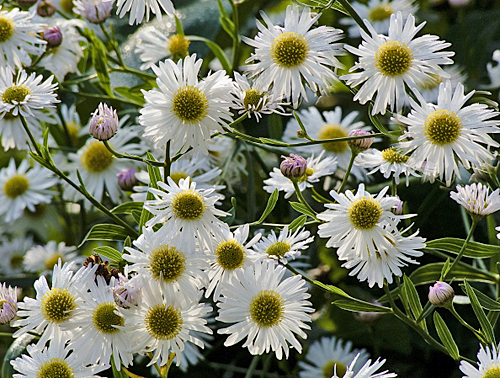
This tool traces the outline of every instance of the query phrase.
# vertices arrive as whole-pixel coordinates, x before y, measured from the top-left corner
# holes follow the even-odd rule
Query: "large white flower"
[[[363,121],[355,121],[359,114],[356,110],[342,117],[342,107],[337,107],[332,111],[328,111],[320,113],[318,109],[314,107],[310,107],[299,112],[299,115],[309,136],[313,139],[318,140],[323,140],[348,137],[349,132],[359,129],[365,131],[370,131],[370,127],[365,125]],[[346,141],[341,142],[330,142],[305,146],[296,148],[303,154],[309,154],[313,153],[319,155],[324,151],[328,154],[337,158],[338,169],[347,170],[351,157],[351,151]],[[285,142],[292,143],[304,142],[304,139],[297,138],[297,133],[301,129],[296,119],[291,119],[288,123],[284,133],[283,139]],[[353,166],[351,172],[358,180],[364,179],[366,170],[359,167]]]
[[[214,207],[220,195],[214,194],[214,189],[196,189],[196,183],[190,181],[190,177],[180,180],[178,185],[168,176],[168,184],[158,181],[158,185],[162,190],[152,188],[148,190],[155,196],[155,200],[146,201],[144,207],[154,215],[145,225],[153,226],[160,223],[167,223],[158,231],[169,235],[176,234],[180,238],[179,242],[183,245],[186,253],[194,253],[197,241],[201,247],[210,242],[213,235],[221,235],[225,224],[215,216],[225,216],[229,214]]]
[[[407,153],[411,153],[408,165],[421,169],[425,177],[432,181],[438,177],[446,182],[447,187],[451,184],[454,172],[457,178],[461,178],[457,162],[461,163],[466,169],[490,162],[494,157],[488,148],[500,146],[487,133],[499,133],[498,121],[489,119],[497,116],[498,112],[488,109],[487,105],[477,103],[464,106],[467,101],[471,98],[474,92],[464,95],[464,87],[460,83],[453,91],[449,81],[440,85],[438,101],[437,105],[427,103],[417,92],[416,95],[420,103],[411,100],[412,112],[407,116],[396,115],[396,121],[408,127],[404,134],[400,138],[400,147]]]
[[[301,97],[307,99],[306,89],[303,82],[314,92],[320,90],[324,91],[337,79],[332,68],[341,68],[342,64],[335,57],[342,54],[342,45],[333,43],[340,39],[342,32],[332,27],[322,26],[310,29],[319,18],[320,14],[313,16],[310,11],[309,7],[304,7],[302,11],[297,7],[287,6],[284,27],[274,25],[267,15],[261,12],[265,25],[257,21],[259,32],[254,40],[242,36],[243,41],[256,49],[248,60],[256,63],[246,66],[247,70],[252,77],[257,77],[256,83],[268,87],[272,85],[275,93],[293,103],[294,108],[298,107]]]
[[[162,19],[161,8],[169,15],[174,15],[175,10],[171,0],[117,0],[117,13],[121,19],[125,14],[130,13],[129,23],[130,25],[142,23],[143,19],[149,21],[151,11],[160,20]]]
[[[460,364],[460,370],[465,374],[462,378],[484,378],[495,377],[495,375],[498,375],[500,363],[500,346],[498,347],[494,345],[486,346],[480,345],[480,349],[477,355],[478,363],[478,369],[470,363],[466,361],[462,360]]]
[[[219,329],[218,333],[231,335],[225,340],[224,346],[234,345],[246,337],[243,347],[248,347],[250,353],[256,355],[274,351],[278,359],[288,358],[290,348],[293,347],[298,353],[302,352],[302,347],[295,334],[305,339],[307,335],[302,329],[311,329],[305,322],[311,321],[310,313],[314,311],[308,299],[309,295],[303,279],[299,275],[290,277],[282,281],[286,269],[272,261],[266,261],[261,264],[257,263],[244,270],[238,270],[228,284],[223,285],[219,305],[219,316],[215,319],[227,323],[236,323],[226,328]]]
[[[346,45],[345,49],[361,58],[349,71],[361,71],[341,76],[341,79],[346,80],[347,84],[354,87],[361,85],[353,99],[363,104],[372,99],[376,93],[372,114],[385,114],[387,106],[390,105],[391,111],[400,111],[404,104],[408,103],[409,98],[404,85],[414,88],[419,83],[427,80],[434,75],[445,78],[449,77],[439,65],[454,63],[450,58],[455,53],[439,51],[451,46],[450,44],[437,40],[438,36],[424,35],[414,39],[415,35],[422,29],[425,23],[415,27],[415,18],[411,14],[404,23],[402,13],[398,11],[397,15],[391,15],[389,31],[388,36],[378,34],[371,24],[365,20],[365,24],[370,32],[371,36],[361,30],[361,34],[364,40],[360,46],[356,48]]]
[[[53,176],[51,172],[37,165],[31,168],[27,159],[23,160],[17,169],[15,161],[12,157],[8,166],[0,170],[0,187],[2,190],[0,193],[0,215],[4,216],[7,223],[17,219],[22,216],[24,209],[35,212],[35,205],[43,203],[50,203],[53,193],[49,188],[57,184],[58,179]]]
[[[207,76],[199,82],[198,76],[202,63],[201,59],[197,60],[195,54],[176,62],[168,59],[151,68],[157,76],[158,89],[143,91],[146,103],[140,111],[139,123],[145,127],[144,136],[150,138],[154,141],[157,148],[163,147],[167,142],[171,141],[171,150],[185,152],[191,147],[196,151],[200,149],[206,156],[208,153],[207,142],[215,132],[224,132],[221,124],[232,121],[232,116],[229,108],[232,103],[232,97],[233,83],[224,71],[218,71]]]
[[[37,56],[42,54],[44,50],[46,42],[35,35],[43,30],[42,26],[38,24],[33,24],[31,21],[34,15],[29,12],[25,12],[16,7],[9,11],[2,10],[0,5],[0,67],[5,68],[7,72],[9,71],[13,72],[17,69],[22,69],[23,65],[29,66],[31,62],[30,54]],[[3,72],[1,76],[5,76]]]

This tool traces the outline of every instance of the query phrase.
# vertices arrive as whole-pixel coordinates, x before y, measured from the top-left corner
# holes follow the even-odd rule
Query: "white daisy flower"
[[[157,282],[152,281],[143,287],[142,294],[142,300],[137,308],[123,309],[122,311],[125,318],[125,323],[124,327],[127,332],[132,332],[131,339],[136,341],[130,345],[134,352],[154,352],[148,367],[158,361],[160,365],[165,365],[171,352],[175,353],[177,358],[177,365],[180,365],[186,342],[190,342],[204,349],[204,342],[194,335],[193,331],[211,334],[211,329],[206,326],[207,322],[204,316],[212,310],[211,306],[198,302],[199,296],[188,298],[180,296],[167,297],[163,295]]]
[[[29,12],[22,11],[18,8],[14,8],[10,11],[4,10],[0,7],[0,66],[5,70],[0,76],[0,82],[2,77],[10,72],[14,72],[17,69],[22,70],[23,65],[29,66],[31,62],[30,54],[37,56],[41,55],[44,51],[46,42],[38,37],[36,33],[40,33],[43,29],[41,25],[32,23],[31,20],[34,15]]]
[[[456,187],[457,192],[451,192],[450,197],[463,207],[467,212],[473,216],[476,215],[482,217],[494,213],[500,209],[500,196],[498,188],[491,193],[489,193],[489,189],[487,186],[480,183],[473,183],[469,185],[464,186],[458,185]]]
[[[356,110],[342,117],[342,107],[337,107],[332,111],[328,111],[320,113],[318,109],[314,107],[309,107],[308,109],[300,111],[299,115],[309,136],[315,140],[322,140],[348,137],[349,132],[356,130],[370,131],[370,127],[365,125],[362,121],[355,121],[359,114]],[[296,149],[305,154],[309,154],[313,153],[318,155],[324,151],[329,155],[337,157],[338,169],[347,170],[351,157],[351,151],[347,142],[343,142],[331,142],[312,145]],[[297,138],[297,133],[301,129],[296,119],[291,119],[288,123],[284,133],[283,140],[289,143],[303,142],[305,140]],[[359,167],[353,166],[351,172],[357,180],[361,180],[365,178],[365,170]]]
[[[59,262],[53,269],[51,288],[43,275],[33,284],[36,291],[36,298],[25,297],[23,301],[18,303],[19,310],[17,315],[25,318],[14,321],[12,326],[17,327],[21,327],[12,336],[16,338],[31,331],[41,334],[39,345],[45,345],[47,341],[56,338],[62,338],[67,341],[70,337],[67,331],[63,331],[60,326],[69,321],[74,314],[74,310],[81,306],[83,301],[78,291],[87,286],[89,279],[94,279],[94,273],[97,268],[97,264],[91,269],[81,268],[78,272],[74,273],[72,269],[72,263],[63,265]]]
[[[319,182],[321,177],[329,176],[333,174],[337,167],[336,157],[331,156],[323,157],[325,151],[322,151],[315,159],[314,154],[307,159],[307,166],[306,173],[297,182],[300,192],[314,186],[313,184]],[[265,180],[263,189],[269,193],[273,193],[275,189],[285,192],[285,198],[289,198],[296,192],[292,181],[288,178],[284,176],[280,169],[275,167],[271,173],[270,171],[270,178]]]
[[[417,89],[427,103],[437,103],[439,94],[439,87],[441,83],[445,81],[445,78],[435,75],[431,75],[422,82],[417,82]],[[452,91],[456,88],[459,83],[463,83],[467,80],[467,76],[463,68],[456,64],[452,65],[443,67],[444,72],[447,74],[448,79],[447,80],[451,82]]]
[[[225,227],[222,234],[212,238],[210,246],[206,251],[208,255],[212,257],[210,263],[210,267],[207,272],[209,280],[209,284],[205,292],[205,297],[209,297],[212,293],[216,301],[220,296],[222,286],[230,281],[235,275],[237,271],[244,270],[248,267],[265,258],[265,256],[250,249],[261,237],[260,233],[254,236],[251,240],[247,242],[249,231],[249,225],[246,224],[237,228],[233,234],[228,227]]]
[[[260,13],[265,23],[257,22],[259,32],[254,40],[245,37],[241,39],[256,50],[246,62],[257,62],[245,67],[251,77],[257,77],[256,84],[267,88],[272,85],[274,93],[278,96],[292,102],[294,109],[298,107],[301,97],[307,100],[306,89],[303,80],[314,93],[320,90],[325,92],[330,84],[337,80],[332,68],[340,68],[344,67],[335,56],[342,55],[342,45],[333,43],[342,38],[342,31],[332,27],[322,26],[312,29],[311,28],[322,14],[312,15],[309,7],[304,7],[302,11],[297,7],[287,6],[284,27],[275,26],[266,14]]]
[[[483,85],[482,88],[488,89],[492,89],[499,88],[500,86],[500,50],[495,50],[492,56],[492,60],[496,62],[495,66],[490,62],[488,62],[486,66],[488,74],[490,80],[490,84],[488,85]]]
[[[462,360],[460,364],[460,369],[465,375],[461,378],[480,378],[493,377],[496,375],[498,375],[500,363],[500,347],[496,347],[495,345],[486,346],[480,345],[480,349],[477,355],[478,363],[478,369],[470,363]]]
[[[130,25],[137,24],[141,24],[144,18],[148,22],[150,17],[150,12],[156,15],[158,20],[162,19],[161,9],[169,15],[175,14],[175,10],[171,0],[117,0],[117,10],[116,14],[122,19],[126,13],[130,13],[129,23]]]
[[[45,82],[41,83],[43,79],[42,75],[37,76],[35,72],[28,76],[26,71],[20,70],[15,78],[13,73],[9,72],[9,70],[0,66],[0,120],[7,114],[14,116],[21,115],[25,117],[33,117],[40,112],[34,112],[35,109],[38,110],[50,107],[54,107],[54,103],[61,102],[55,97],[57,96],[54,92],[57,88],[57,84],[52,84],[53,76],[50,76]]]
[[[366,174],[370,175],[380,170],[386,180],[387,179],[393,176],[397,185],[400,183],[400,175],[403,174],[406,176],[406,186],[409,186],[409,176],[420,177],[411,166],[407,165],[410,156],[401,154],[398,150],[393,147],[390,147],[381,151],[376,149],[370,149],[359,154],[355,159],[354,164],[361,167],[371,169],[369,168],[374,168]]]
[[[199,362],[205,360],[204,355],[200,352],[200,348],[196,345],[191,342],[187,341],[184,345],[184,349],[180,363],[179,368],[183,373],[187,373],[189,366],[194,366]],[[207,342],[213,339],[213,336],[208,334],[196,331],[191,331],[192,335],[197,339],[201,340],[204,344],[203,350],[206,347],[211,347],[211,345]],[[176,356],[173,361],[177,364],[178,357]]]
[[[24,354],[11,362],[13,368],[21,374],[14,374],[14,378],[29,378],[34,377],[47,378],[56,375],[62,377],[91,378],[99,378],[96,374],[109,368],[111,366],[104,364],[89,364],[89,361],[85,359],[83,354],[75,352],[65,346],[64,340],[56,338],[51,340],[49,347],[41,348],[39,344],[32,344],[27,346],[27,351],[29,355]]]
[[[27,159],[23,160],[17,169],[15,161],[12,157],[8,166],[0,170],[0,187],[2,190],[0,193],[0,215],[4,216],[7,224],[21,217],[26,207],[30,212],[35,212],[35,205],[42,203],[50,203],[54,192],[47,189],[58,183],[58,179],[54,177],[51,172],[42,167],[37,165],[31,168]]]
[[[12,288],[10,285],[7,288],[5,281],[0,287],[0,301],[1,305],[0,310],[0,324],[5,324],[10,322],[16,316],[18,309],[17,303],[18,291],[17,287]]]
[[[219,316],[215,319],[227,323],[236,323],[226,328],[219,329],[217,333],[231,335],[225,340],[224,346],[231,346],[246,338],[243,347],[248,347],[250,354],[259,355],[273,351],[277,359],[288,358],[290,348],[294,348],[298,353],[302,352],[302,347],[295,334],[305,339],[307,335],[302,329],[311,329],[305,322],[311,322],[310,313],[314,311],[308,299],[309,295],[304,281],[299,275],[290,277],[282,281],[286,269],[272,261],[265,261],[261,264],[255,264],[243,271],[239,269],[229,283],[224,285],[221,292],[222,296],[217,304],[219,308]]]
[[[396,225],[399,220],[410,216],[396,216],[390,211],[398,200],[396,197],[390,197],[385,195],[389,187],[385,187],[376,197],[365,191],[365,184],[360,184],[355,195],[350,191],[340,194],[332,190],[330,194],[337,203],[325,204],[327,210],[317,215],[318,219],[327,222],[319,225],[318,235],[323,238],[329,238],[325,247],[336,247],[340,259],[352,255],[351,250],[354,250],[355,255],[364,258],[375,255],[377,251],[391,248],[395,240],[391,232],[382,226],[386,224]]]
[[[275,92],[271,89],[270,91],[267,90],[268,86],[262,87],[251,85],[248,78],[239,74],[238,72],[234,72],[235,82],[234,95],[237,97],[233,109],[238,110],[238,114],[248,113],[249,119],[253,114],[258,123],[263,114],[270,114],[275,113],[281,115],[291,115],[286,113],[282,106],[289,104],[280,102],[282,96],[277,96]]]
[[[411,257],[419,257],[423,255],[422,249],[426,246],[424,238],[418,236],[418,231],[407,237],[402,235],[410,228],[400,232],[388,224],[383,226],[383,230],[390,233],[393,244],[387,248],[377,249],[374,253],[360,254],[354,249],[342,256],[339,255],[339,260],[348,260],[341,266],[347,269],[353,269],[349,273],[350,276],[356,276],[360,282],[367,281],[369,286],[372,287],[376,284],[382,289],[385,279],[390,285],[393,281],[392,275],[402,276],[401,267],[407,266],[409,263],[416,264],[420,264]]]
[[[203,270],[208,269],[208,261],[203,257],[185,249],[183,244],[179,243],[173,235],[168,238],[161,232],[154,232],[152,228],[144,227],[143,233],[133,244],[137,249],[129,247],[125,248],[129,254],[123,254],[123,258],[131,263],[129,270],[139,273],[147,283],[155,279],[160,285],[162,290],[170,296],[180,295],[187,298],[191,298],[195,297],[200,289],[205,286],[207,279],[206,275]]]
[[[376,373],[377,370],[384,364],[386,360],[380,361],[380,357],[375,361],[372,366],[371,361],[372,360],[368,360],[359,371],[355,374],[354,367],[356,364],[359,354],[357,355],[349,366],[343,378],[392,378],[398,375],[394,373],[387,373],[387,370],[382,372]],[[339,378],[336,372],[332,378]]]
[[[62,169],[69,172],[69,178],[75,182],[78,182],[76,171],[78,170],[86,187],[87,191],[99,201],[102,201],[105,191],[108,195],[113,203],[118,203],[123,194],[118,184],[117,175],[121,170],[137,163],[132,163],[127,159],[116,159],[106,147],[103,142],[93,139],[89,139],[84,146],[75,153],[68,153],[68,161]],[[120,121],[120,127],[117,134],[108,142],[114,151],[121,153],[127,153],[133,155],[142,155],[145,151],[145,146],[138,143],[130,143],[131,140],[137,138],[137,134],[133,132],[131,128],[122,128],[124,120]],[[65,190],[64,194],[65,198],[73,201],[77,201],[84,198],[82,194],[71,187],[68,184],[64,183]]]
[[[308,244],[314,241],[314,237],[309,237],[311,233],[303,228],[296,229],[294,232],[288,229],[288,224],[280,232],[278,238],[272,229],[270,234],[263,238],[254,246],[254,250],[259,253],[266,254],[268,258],[278,260],[283,263],[287,263],[289,259],[293,260],[301,255],[301,251],[308,249]]]
[[[185,179],[189,176],[193,182],[195,182],[198,189],[213,189],[217,191],[225,189],[226,185],[216,185],[212,183],[221,175],[221,169],[216,167],[206,171],[207,162],[203,159],[189,158],[184,157],[172,163],[170,167],[170,176],[176,184],[179,184],[180,179]],[[131,197],[134,201],[143,202],[146,200],[147,193],[150,182],[149,172],[145,171],[136,172],[135,176],[139,181],[146,185],[140,186],[134,186],[133,189],[136,193],[132,193]],[[160,169],[160,174],[163,182],[164,171]],[[220,194],[221,200],[224,199],[224,195]]]
[[[0,261],[3,261],[0,265],[0,273],[5,276],[10,276],[22,273],[24,271],[23,264],[26,252],[32,248],[34,243],[32,237],[27,237],[23,236],[14,238],[11,240],[4,238],[0,244]]]
[[[371,24],[365,20],[365,24],[372,35],[370,36],[362,30],[361,34],[364,40],[360,46],[356,48],[346,45],[345,49],[361,58],[349,71],[361,71],[341,76],[341,80],[346,80],[346,84],[355,87],[361,85],[353,99],[364,104],[376,95],[372,111],[373,115],[378,113],[385,114],[387,106],[390,105],[391,111],[400,111],[404,105],[408,103],[409,97],[405,89],[405,85],[414,88],[418,82],[423,82],[434,74],[445,78],[449,77],[439,65],[454,63],[450,58],[454,52],[440,52],[452,44],[439,41],[437,36],[427,35],[421,36],[414,39],[415,35],[424,27],[425,21],[415,28],[415,18],[410,14],[404,23],[402,13],[398,13],[391,16],[388,36],[378,34]]]
[[[58,81],[62,82],[67,73],[78,72],[77,64],[84,55],[83,50],[83,46],[86,39],[79,34],[76,27],[85,28],[85,23],[80,20],[69,20],[57,19],[51,25],[59,27],[62,34],[62,41],[59,47],[47,49],[47,52],[41,60],[37,64],[38,66],[43,67],[54,74]]]
[[[96,24],[100,24],[106,21],[111,15],[112,10],[115,0],[74,0],[74,6],[73,11],[78,14],[86,20],[91,23]]]
[[[50,241],[45,245],[38,245],[28,250],[23,261],[24,269],[29,272],[40,272],[45,275],[51,272],[60,258],[63,264],[72,261],[76,261],[78,255],[76,246],[66,246],[65,242],[57,243],[54,241]],[[80,262],[83,262],[83,258],[79,258]]]
[[[298,373],[300,378],[313,378],[326,377],[331,378],[334,374],[334,366],[336,370],[340,377],[344,377],[349,366],[358,353],[359,357],[352,369],[357,372],[368,359],[369,355],[365,349],[353,349],[351,341],[346,342],[333,336],[331,337],[322,337],[319,341],[315,341],[310,347],[305,357],[306,362],[300,361],[297,363],[302,370]]]
[[[228,216],[229,214],[215,208],[215,203],[221,198],[211,189],[196,189],[196,183],[192,182],[190,178],[180,179],[178,185],[168,176],[168,184],[158,182],[159,189],[150,188],[149,191],[155,196],[155,200],[146,201],[143,206],[155,216],[146,223],[147,226],[153,226],[157,224],[168,222],[158,232],[169,235],[177,234],[185,251],[191,253],[195,251],[197,241],[202,246],[209,242],[214,235],[221,235],[225,224],[215,216]]]
[[[149,26],[147,29],[140,31],[137,35],[137,42],[134,53],[139,54],[139,58],[143,63],[140,67],[141,70],[146,70],[150,68],[161,60],[168,58],[172,58],[174,60],[182,59],[188,55],[189,40],[183,36],[178,34],[174,34],[167,36],[153,26]]]
[[[473,165],[479,165],[487,163],[494,159],[493,154],[486,147],[499,147],[500,145],[487,134],[500,132],[497,120],[488,120],[500,114],[482,104],[477,103],[464,106],[474,93],[473,91],[464,96],[464,86],[459,83],[453,92],[450,81],[440,85],[438,101],[437,105],[427,103],[417,92],[416,96],[420,103],[411,100],[412,111],[407,117],[396,115],[395,121],[408,127],[404,134],[400,138],[400,146],[406,154],[412,152],[407,164],[422,170],[424,177],[432,182],[438,177],[446,182],[447,187],[451,184],[454,172],[457,178],[461,178],[457,161],[461,163],[467,170]]]
[[[404,22],[410,14],[414,14],[418,11],[418,7],[413,4],[415,0],[369,0],[367,4],[356,2],[352,2],[352,6],[361,19],[365,19],[369,21],[378,34],[387,34],[390,26],[390,19],[391,15],[401,11]],[[340,19],[340,24],[348,26],[348,30],[349,36],[354,38],[360,36],[360,26],[350,17]]]
[[[139,123],[145,127],[144,137],[152,138],[157,148],[164,146],[169,140],[171,144],[171,150],[175,152],[186,152],[191,146],[196,152],[199,148],[206,156],[208,154],[207,143],[213,133],[218,132],[225,132],[221,125],[226,121],[232,123],[232,115],[229,108],[232,104],[232,97],[233,83],[224,71],[218,71],[199,81],[198,76],[202,63],[201,59],[197,60],[195,54],[178,61],[177,64],[169,59],[159,63],[159,66],[152,66],[153,71],[158,77],[156,81],[159,88],[148,91],[143,91],[146,103],[140,111]]]
[[[68,347],[78,352],[87,361],[94,363],[99,363],[109,364],[112,355],[116,369],[120,370],[122,364],[126,367],[132,364],[133,356],[130,350],[131,339],[123,328],[125,320],[114,300],[114,296],[111,287],[107,285],[105,279],[101,276],[96,276],[95,280],[90,280],[80,293],[84,302],[74,312],[70,320],[61,327],[74,332]],[[113,278],[111,285],[115,282]]]

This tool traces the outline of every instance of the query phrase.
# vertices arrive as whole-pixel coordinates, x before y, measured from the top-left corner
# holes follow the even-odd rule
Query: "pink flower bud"
[[[297,179],[301,177],[306,173],[307,167],[307,160],[301,156],[296,154],[290,154],[290,157],[280,156],[286,160],[281,162],[280,167],[281,173],[286,177],[290,179]]]
[[[119,187],[124,191],[128,191],[132,190],[132,188],[138,184],[138,181],[135,175],[137,171],[133,168],[127,168],[129,169],[124,169],[120,171],[121,172],[117,174],[118,183]]]
[[[429,287],[429,293],[428,298],[431,304],[437,307],[448,307],[452,305],[452,301],[455,295],[453,288],[449,284],[445,282],[440,281],[436,281],[436,282],[433,286]]]
[[[59,47],[62,42],[63,37],[60,28],[56,26],[52,26],[54,27],[49,27],[44,30],[42,34],[43,39],[47,42],[47,46],[52,47]]]
[[[38,4],[37,9],[37,14],[42,17],[50,17],[54,14],[56,13],[57,9],[50,1],[44,0]]]
[[[112,108],[107,106],[107,104],[100,103],[97,110],[92,114],[92,116],[89,127],[89,133],[96,139],[103,141],[107,141],[115,135],[117,131],[119,122],[116,110]]]
[[[366,150],[370,148],[374,141],[374,136],[369,138],[357,139],[348,141],[348,145],[349,144],[351,148],[355,148],[358,152],[361,152]],[[374,133],[358,129],[349,132],[348,135],[349,137],[364,136],[370,135]]]
[[[5,282],[0,287],[0,324],[4,324],[10,322],[16,315],[18,309],[17,304],[17,288],[12,288],[10,285],[7,289]]]

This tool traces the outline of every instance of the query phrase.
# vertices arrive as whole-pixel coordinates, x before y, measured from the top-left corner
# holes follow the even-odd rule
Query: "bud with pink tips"
[[[92,116],[89,127],[89,133],[96,139],[102,141],[106,141],[113,137],[116,133],[119,125],[119,121],[116,110],[103,103],[100,103],[97,110],[92,114]]]

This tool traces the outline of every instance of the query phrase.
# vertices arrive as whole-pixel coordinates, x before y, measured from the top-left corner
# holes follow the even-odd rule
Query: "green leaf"
[[[462,280],[467,279],[472,281],[488,283],[498,283],[498,276],[494,274],[474,268],[470,266],[465,266],[459,263],[450,274],[457,280]],[[417,269],[409,276],[415,285],[429,284],[434,283],[440,279],[441,273],[444,263],[431,263]]]
[[[114,214],[131,214],[133,210],[138,211],[142,211],[143,206],[143,202],[127,202],[122,204],[121,204],[112,209],[111,212]]]
[[[406,297],[411,311],[415,320],[419,318],[423,310],[417,291],[411,279],[410,280],[405,274],[403,277],[404,286],[403,284],[402,291],[403,295]],[[423,329],[427,331],[426,321],[424,321],[419,324]]]
[[[127,236],[127,237],[124,242],[123,246],[126,247],[131,247],[131,240],[130,236]]]
[[[177,16],[178,15],[174,15],[175,19],[176,29],[176,33],[181,36],[184,36],[184,31],[181,23]]]
[[[228,73],[232,72],[232,68],[230,63],[224,52],[220,46],[214,42],[206,38],[198,36],[191,35],[186,37],[188,39],[192,41],[198,41],[203,42],[207,45],[218,60],[221,64],[224,70]]]
[[[85,34],[90,41],[89,48],[90,46],[92,60],[99,82],[104,90],[111,96],[114,96],[111,87],[106,56],[107,56],[107,50],[105,45],[100,38],[97,37],[93,31],[89,29],[85,29]]]
[[[394,137],[394,133],[393,135],[388,129],[384,127],[378,118],[377,115],[372,115],[372,111],[373,105],[371,102],[369,105],[369,109],[368,114],[370,119],[373,124],[378,130],[380,132],[390,137]]]
[[[469,241],[464,254],[465,257],[478,258],[488,258],[500,254],[500,246],[498,245],[485,244],[477,242]],[[426,249],[436,249],[441,250],[455,254],[459,255],[458,254],[462,247],[465,241],[463,239],[455,238],[447,237],[449,238],[443,238],[430,241],[426,242]]]
[[[140,89],[148,90],[152,89],[152,85],[141,85],[141,87],[131,87],[133,88],[123,86],[117,87],[114,88],[114,91],[120,95],[134,102],[139,106],[144,106],[145,102],[144,96]]]
[[[452,335],[444,321],[437,311],[433,315],[436,330],[440,339],[452,358],[458,360],[460,356],[458,347],[454,340]]]
[[[289,225],[289,230],[292,232],[294,232],[305,224],[307,220],[307,216],[305,215],[300,215],[300,216],[293,220]]]
[[[231,199],[232,207],[228,212],[230,215],[220,218],[220,220],[229,225],[230,225],[234,222],[235,216],[236,207],[237,201],[235,197],[232,197]]]
[[[481,306],[482,307],[490,311],[500,311],[500,302],[496,301],[480,291],[472,287],[473,290]]]
[[[258,139],[263,143],[272,145],[281,146],[287,147],[288,145],[288,143],[287,143],[272,139],[262,137]]]
[[[290,202],[290,205],[297,211],[301,213],[309,216],[313,218],[314,219],[316,219],[316,214],[310,211],[310,209],[305,205],[301,203],[297,202]]]
[[[159,168],[148,164],[147,168],[150,180],[149,188],[153,188],[158,189],[157,183],[162,180],[161,172]],[[139,228],[141,231],[142,227],[154,216],[150,212],[143,207],[139,221]],[[146,196],[146,200],[154,200],[154,195],[148,191]],[[147,156],[148,160],[157,161],[151,153],[147,152]],[[131,214],[134,215],[134,213]]]
[[[253,225],[262,223],[272,211],[274,208],[278,200],[279,192],[276,188],[269,198],[265,209],[261,217],[255,222],[252,223],[255,224]]]
[[[491,344],[495,342],[495,340],[493,328],[480,304],[474,291],[467,281],[465,279],[464,284],[466,293],[469,298],[471,302],[471,305],[478,320],[487,343]]]
[[[109,246],[101,246],[93,249],[93,252],[101,255],[111,260],[119,263],[119,262],[123,261],[122,254],[117,250]]]
[[[86,241],[94,240],[105,241],[121,241],[125,239],[128,235],[126,229],[122,226],[114,224],[97,224],[92,227],[78,247],[80,248]]]

